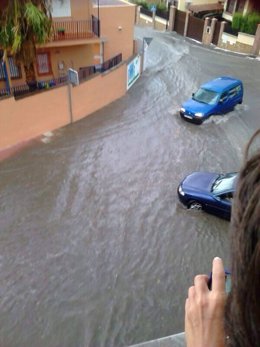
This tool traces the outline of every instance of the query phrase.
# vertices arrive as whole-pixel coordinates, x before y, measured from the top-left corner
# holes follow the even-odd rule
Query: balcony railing
[[[95,33],[93,31],[93,25],[92,20],[80,20],[78,21],[73,20],[69,21],[53,21],[52,30],[52,41],[70,40],[79,39],[86,39],[95,37]]]

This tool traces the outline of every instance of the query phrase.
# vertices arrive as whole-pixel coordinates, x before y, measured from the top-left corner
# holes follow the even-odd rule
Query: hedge
[[[240,31],[245,33],[254,35],[256,31],[257,27],[260,22],[260,13],[255,12],[247,14],[247,15],[244,16],[240,13],[238,12],[233,15],[232,25],[232,29]]]

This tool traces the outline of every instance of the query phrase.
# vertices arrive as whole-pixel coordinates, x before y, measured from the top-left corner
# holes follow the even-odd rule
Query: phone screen
[[[225,292],[228,293],[231,291],[231,273],[227,270],[225,270]],[[208,287],[211,291],[212,287],[212,271],[209,276]]]

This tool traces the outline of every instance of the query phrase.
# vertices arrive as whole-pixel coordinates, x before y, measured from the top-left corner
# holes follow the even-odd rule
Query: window
[[[232,14],[233,14],[234,10],[235,12],[236,0],[228,0],[227,2],[226,11]]]
[[[0,61],[0,80],[5,80],[5,76],[4,63],[3,61]]]
[[[13,57],[12,56],[8,56],[8,62],[10,70],[10,75],[11,79],[18,79],[22,77],[20,65],[16,63]]]
[[[236,11],[241,12],[245,11],[244,10],[246,0],[238,0],[237,3],[236,7]]]
[[[52,17],[71,17],[71,7],[70,0],[52,0]]]
[[[241,92],[241,85],[240,85],[236,86],[237,87],[231,89],[228,94],[229,97],[233,97],[237,95]]]
[[[37,70],[39,75],[47,75],[52,73],[50,61],[49,53],[38,53],[37,56]]]

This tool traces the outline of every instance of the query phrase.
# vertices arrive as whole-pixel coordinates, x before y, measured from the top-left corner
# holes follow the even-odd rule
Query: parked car
[[[180,111],[180,116],[186,120],[190,121],[194,123],[200,124],[212,115],[224,114],[232,110],[237,104],[241,104],[243,101],[243,85],[241,81],[231,77],[223,76],[217,78],[202,85],[196,92],[192,94],[192,98],[182,104]]]
[[[231,207],[237,179],[237,172],[232,173],[222,174],[206,172],[194,172],[184,178],[184,179],[180,184],[177,191],[179,199],[187,208],[195,210],[202,210],[220,217],[229,220],[231,215]]]

